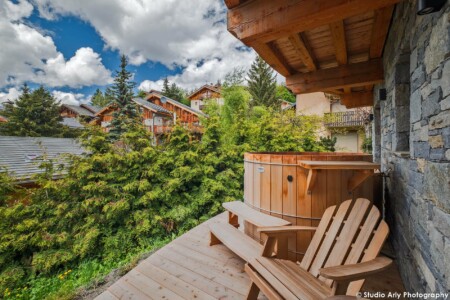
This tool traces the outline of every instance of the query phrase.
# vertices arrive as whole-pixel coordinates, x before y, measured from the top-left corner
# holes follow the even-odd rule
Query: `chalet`
[[[66,118],[77,118],[82,119],[88,121],[90,121],[100,109],[100,108],[97,107],[84,104],[79,105],[72,105],[64,104],[62,105],[61,106],[60,113],[61,117]]]
[[[133,98],[132,100],[139,108],[141,112],[143,125],[151,132],[153,132],[156,138],[169,132],[174,124],[179,124],[187,128],[196,133],[201,133],[200,118],[206,116],[205,114],[170,98],[163,96],[158,92],[154,91],[146,95],[145,99],[139,98]],[[116,109],[111,105],[102,109],[95,115],[95,119],[90,124],[96,124],[101,126],[105,131],[109,131],[109,127],[113,118],[113,114]]]
[[[202,111],[207,99],[213,101],[219,105],[223,105],[224,101],[221,94],[221,87],[217,85],[204,85],[192,93],[188,98],[191,103],[192,108],[198,111]]]
[[[61,123],[66,126],[76,129],[80,129],[84,128],[83,122],[89,122],[94,119],[95,115],[101,108],[96,106],[85,104],[78,105],[74,105],[62,104],[60,110],[60,114],[63,119]]]
[[[75,139],[65,138],[56,138],[42,137],[38,138],[30,137],[22,137],[0,136],[0,172],[8,172],[15,179],[16,183],[26,187],[30,187],[35,186],[35,181],[34,176],[45,171],[38,166],[43,162],[51,160],[58,165],[65,164],[65,160],[61,155],[67,154],[80,155],[86,151],[77,143]],[[65,171],[61,170],[55,174],[55,179],[64,175]]]

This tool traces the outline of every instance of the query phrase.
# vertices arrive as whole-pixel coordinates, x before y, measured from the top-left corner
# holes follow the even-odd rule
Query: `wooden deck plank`
[[[239,300],[244,299],[251,282],[244,271],[244,261],[233,253],[223,245],[209,246],[209,224],[220,222],[227,222],[227,212],[205,222],[165,246],[142,262],[135,268],[111,286],[102,294],[97,297],[98,300],[111,299],[162,299],[165,295],[165,299],[224,299]],[[404,291],[397,269],[393,270],[388,270],[366,281],[363,290],[368,291],[376,291],[383,284],[384,291]],[[261,293],[259,299],[266,299]]]
[[[226,286],[197,273],[182,266],[180,266],[171,261],[159,256],[157,258],[152,264],[165,270],[180,279],[201,290],[217,299],[224,299],[225,297],[228,299],[243,299],[243,295],[238,293]],[[152,263],[145,261],[144,265]]]

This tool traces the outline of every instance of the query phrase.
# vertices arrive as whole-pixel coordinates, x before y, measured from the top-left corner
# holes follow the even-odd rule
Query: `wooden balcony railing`
[[[324,113],[324,125],[327,127],[352,127],[363,126],[368,119],[368,114],[364,112],[360,111],[346,111],[348,112]]]

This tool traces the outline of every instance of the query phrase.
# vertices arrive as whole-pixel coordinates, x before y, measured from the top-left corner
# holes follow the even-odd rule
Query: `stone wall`
[[[450,47],[450,9],[449,0],[440,12],[420,17],[416,13],[416,1],[405,1],[397,5],[384,52],[385,84],[375,89],[384,87],[387,91],[387,100],[381,101],[375,100],[374,160],[381,160],[383,171],[391,170],[386,181],[386,212],[391,231],[391,240],[397,254],[397,260],[407,291],[450,291]]]

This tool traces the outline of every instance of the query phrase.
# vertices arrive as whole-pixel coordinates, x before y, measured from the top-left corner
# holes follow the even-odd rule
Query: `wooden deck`
[[[228,299],[244,299],[251,282],[244,271],[244,261],[222,245],[209,246],[209,233],[208,222],[227,222],[227,214],[221,214],[196,227],[159,250],[141,263],[95,299]],[[403,292],[403,287],[396,267],[393,267],[382,274],[374,277],[364,285],[363,290],[375,292],[396,291]],[[260,295],[259,299],[267,299]]]

